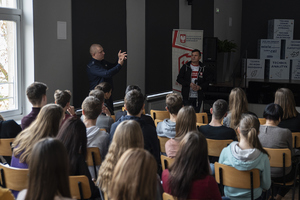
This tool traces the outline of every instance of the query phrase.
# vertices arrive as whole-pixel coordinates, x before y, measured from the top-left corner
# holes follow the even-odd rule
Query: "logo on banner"
[[[180,34],[180,41],[181,43],[185,43],[186,41],[186,34]]]

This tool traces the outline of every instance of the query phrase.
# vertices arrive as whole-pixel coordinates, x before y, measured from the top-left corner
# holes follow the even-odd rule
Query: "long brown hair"
[[[68,159],[66,150],[64,146],[61,142],[56,139],[52,138],[44,138],[34,145],[32,152],[32,158],[30,161],[28,188],[25,200],[53,200],[56,195],[60,195],[64,197],[71,197],[69,186],[68,167]]]
[[[229,108],[231,116],[230,123],[230,127],[234,129],[236,129],[238,124],[239,124],[242,114],[248,112],[248,103],[246,95],[244,91],[240,88],[233,88],[229,96]]]
[[[275,99],[274,103],[279,105],[282,107],[283,111],[283,120],[286,119],[295,117],[299,114],[298,113],[295,107],[296,106],[294,96],[291,90],[287,88],[281,88],[277,90],[275,94]]]
[[[184,106],[179,110],[176,121],[176,133],[175,138],[180,141],[185,135],[187,132],[196,130],[196,114],[194,108],[191,106]]]
[[[16,138],[12,145],[14,149],[13,153],[15,157],[19,158],[20,162],[29,164],[30,159],[30,155],[34,144],[35,144],[41,139],[47,137],[56,137],[57,133],[58,133],[59,127],[63,117],[63,109],[60,105],[54,104],[49,104],[44,106],[43,106],[38,115],[36,119],[32,122],[30,126],[22,131]]]
[[[169,169],[170,172],[168,182],[169,180],[169,186],[171,190],[171,194],[176,197],[180,200],[187,199],[193,182],[195,180],[202,179],[209,175],[208,156],[207,144],[206,139],[203,134],[197,131],[193,131],[187,133],[183,139],[181,140],[179,150],[175,158],[174,164]]]
[[[118,161],[124,152],[130,148],[144,148],[144,141],[142,131],[140,126],[137,121],[131,120],[125,120],[118,125],[114,134],[112,142],[109,148],[108,154],[106,155],[105,159],[100,168],[99,171],[97,182],[98,187],[104,192],[107,192],[111,182],[113,172],[116,165]]]
[[[156,194],[157,190],[157,176],[156,172],[158,167],[154,158],[148,151],[141,148],[134,148],[126,151],[121,157],[117,164],[113,174],[111,185],[108,192],[108,196],[113,200],[130,200],[134,199],[139,200],[151,200],[155,199]]]

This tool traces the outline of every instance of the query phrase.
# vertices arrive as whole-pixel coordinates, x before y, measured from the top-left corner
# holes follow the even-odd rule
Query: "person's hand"
[[[111,116],[111,114],[108,108],[104,105],[102,107],[102,113],[106,114],[107,116]]]
[[[124,61],[127,60],[127,56],[126,52],[121,52],[121,49],[118,54],[118,59],[119,57],[118,63],[121,65],[123,65]]]
[[[74,106],[70,106],[67,110],[71,115],[75,115],[75,111]]]

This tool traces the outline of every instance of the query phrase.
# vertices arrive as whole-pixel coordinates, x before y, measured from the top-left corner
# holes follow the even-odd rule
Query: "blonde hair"
[[[274,103],[279,105],[282,107],[283,111],[283,115],[282,119],[286,119],[295,117],[299,114],[298,113],[295,107],[296,106],[294,96],[291,90],[287,88],[281,88],[277,90],[275,94],[275,99]]]
[[[43,106],[38,115],[36,119],[32,122],[30,126],[22,131],[16,138],[12,145],[13,149],[14,147],[13,153],[15,157],[19,158],[20,162],[28,164],[30,160],[31,156],[31,152],[33,147],[40,139],[48,137],[56,137],[57,133],[58,133],[59,127],[63,117],[63,109],[60,105],[54,104],[50,104]]]
[[[175,138],[180,141],[186,134],[188,132],[192,131],[197,130],[196,125],[196,114],[194,108],[191,106],[184,106],[179,110],[176,121],[176,133]]]
[[[240,121],[242,114],[248,112],[248,103],[246,95],[244,91],[240,88],[233,88],[229,96],[229,108],[231,116],[230,123],[230,127],[234,129],[236,129],[236,128]]]
[[[108,196],[113,200],[130,200],[134,199],[139,200],[151,200],[155,199],[157,188],[157,174],[156,176],[157,165],[155,160],[153,156],[146,150],[140,148],[136,148],[127,150],[122,156],[118,162],[114,171],[111,186],[109,189]]]
[[[97,181],[98,186],[102,191],[107,193],[111,182],[113,172],[116,165],[119,159],[126,150],[130,148],[144,148],[144,141],[142,131],[139,123],[133,120],[125,120],[118,125],[114,134],[112,142],[109,148],[108,154],[106,155],[105,159],[100,168]]]

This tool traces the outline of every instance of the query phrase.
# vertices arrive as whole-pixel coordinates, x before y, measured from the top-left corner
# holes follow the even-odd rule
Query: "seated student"
[[[68,167],[69,169],[67,153],[65,148],[61,142],[55,139],[51,138],[45,138],[36,143],[33,148],[32,153],[32,158],[29,164],[30,165],[29,172],[28,185],[28,189],[22,190],[19,194],[17,200],[23,200],[27,199],[34,200],[39,199],[43,200],[47,199],[54,200],[71,200],[71,195],[69,185]]]
[[[128,150],[122,155],[117,164],[113,173],[111,182],[111,186],[108,191],[108,197],[112,200],[156,200],[161,199],[161,195],[159,198],[157,195],[157,178],[156,174],[157,168],[155,160],[153,156],[147,151],[143,149],[139,148],[133,148]]]
[[[209,166],[207,160],[208,155],[207,144],[205,137],[197,131],[193,131],[187,133],[180,142],[180,146],[176,156],[173,164],[170,168],[163,171],[162,176],[163,187],[164,191],[180,199],[195,199],[204,200],[209,199],[220,200],[221,196],[219,191],[218,186],[213,176],[210,175]]]
[[[176,123],[177,115],[178,111],[182,108],[183,104],[183,101],[181,95],[177,93],[171,93],[166,96],[166,109],[169,113],[170,115],[170,119],[164,119],[162,122],[158,123],[157,128],[156,128],[158,136],[163,137],[174,138],[176,133]]]
[[[68,119],[62,126],[56,138],[63,143],[66,148],[68,155],[70,169],[69,167],[69,175],[84,175],[88,177],[92,195],[91,198],[100,197],[99,189],[95,185],[92,179],[90,172],[91,171],[94,173],[93,167],[88,167],[86,163],[87,149],[87,143],[86,128],[82,121],[76,117]]]
[[[73,116],[76,116],[74,108],[74,106],[70,106],[71,94],[72,93],[68,90],[56,90],[54,94],[55,105],[56,104],[57,104],[61,106],[64,110],[65,116],[63,120],[62,124],[69,118]]]
[[[270,148],[289,148],[293,157],[294,153],[294,149],[292,147],[292,134],[290,130],[286,128],[282,128],[278,127],[283,115],[283,109],[277,104],[272,103],[267,105],[264,111],[263,116],[266,120],[266,124],[260,126],[260,133],[258,137],[263,147]],[[283,178],[282,176],[283,172],[282,168],[276,168],[272,167],[271,170],[271,178],[277,182],[283,182]],[[281,187],[275,187],[275,193],[276,199],[280,200],[288,193],[289,189]],[[286,182],[294,180],[295,171],[295,167],[289,166],[291,167],[286,168],[285,175],[286,173]]]
[[[98,98],[91,96],[87,97],[86,97],[82,104],[82,114],[84,115],[84,119],[83,121],[86,127],[87,137],[87,147],[98,147],[100,151],[102,161],[103,161],[108,150],[109,142],[109,138],[110,139],[109,135],[106,131],[102,131],[96,126],[96,122],[98,117],[102,110],[103,101],[102,103]],[[99,165],[98,168],[99,170]]]
[[[148,124],[154,127],[156,127],[154,122],[151,116],[146,115],[142,113],[141,115],[141,119],[142,119]],[[142,93],[140,88],[136,85],[128,85],[125,92],[125,95],[130,91],[135,89],[136,90]],[[127,115],[127,111],[125,109],[124,111],[120,111],[116,113],[116,121],[118,121],[122,116],[126,116]]]
[[[161,163],[160,159],[159,144],[157,136],[156,129],[152,126],[146,123],[141,117],[141,113],[143,112],[145,104],[144,103],[144,97],[142,93],[137,90],[130,90],[126,95],[124,99],[124,104],[125,108],[128,112],[126,116],[122,116],[119,120],[112,125],[110,135],[110,137],[111,141],[113,137],[116,129],[119,124],[123,121],[128,120],[134,120],[138,122],[141,127],[143,133],[144,139],[144,148],[150,152],[155,158],[159,167],[158,166],[158,170],[160,170],[160,163]]]
[[[29,126],[36,118],[39,113],[41,108],[45,105],[47,104],[47,100],[46,91],[48,89],[46,84],[39,82],[34,82],[27,88],[26,93],[28,99],[32,105],[32,111],[27,115],[22,118],[21,123],[21,127],[23,130]]]
[[[254,199],[258,199],[262,195],[262,191],[270,188],[271,184],[270,161],[269,163],[268,153],[263,148],[258,138],[260,125],[259,120],[254,116],[249,114],[243,116],[237,129],[239,136],[239,142],[233,142],[228,146],[223,149],[219,158],[219,163],[234,167],[239,170],[250,170],[255,168],[260,171],[260,187],[255,189],[254,190]],[[251,191],[248,189],[233,188],[231,187],[225,186],[224,189],[225,196],[230,198],[232,200],[236,200],[249,199]]]
[[[110,100],[112,93],[112,88],[111,84],[110,84],[107,82],[102,82],[96,86],[95,89],[100,90],[104,92],[104,100],[105,98],[104,105],[105,106],[104,109],[101,111],[104,113],[108,116],[114,115],[114,109],[113,105]]]

